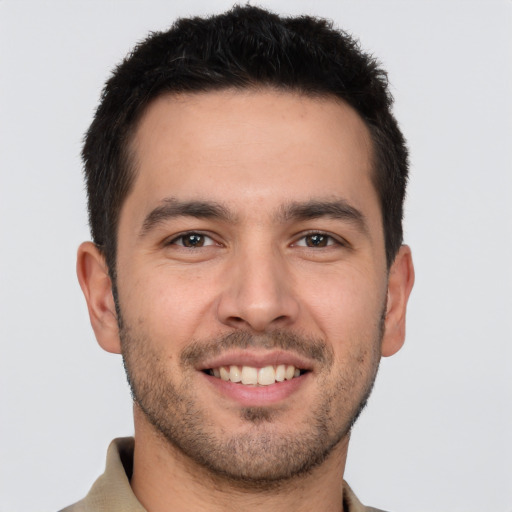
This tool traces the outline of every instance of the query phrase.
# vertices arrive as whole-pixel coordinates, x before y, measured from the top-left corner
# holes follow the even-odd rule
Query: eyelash
[[[319,231],[312,231],[301,235],[295,242],[291,244],[292,246],[305,247],[310,249],[321,248],[336,246],[347,246],[346,242],[340,240],[329,234]],[[213,238],[203,233],[194,231],[190,231],[179,235],[168,241],[165,245],[174,245],[188,249],[202,248],[221,244],[217,244]],[[203,243],[202,245],[186,245],[185,240],[186,238],[190,238],[195,236],[202,239]],[[307,245],[306,239],[309,237],[317,237],[321,238],[318,245]],[[321,245],[324,241],[325,239],[326,241],[325,245]],[[208,239],[210,243],[204,244]],[[177,242],[181,240],[181,244]],[[303,241],[305,243],[299,243]]]
[[[300,238],[291,245],[305,247],[310,249],[331,247],[334,246],[347,246],[346,242],[345,242],[334,236],[324,232],[320,231],[313,231],[302,234]],[[327,240],[326,245],[307,245],[306,239],[309,237],[320,237]],[[304,244],[300,244],[298,243],[304,241]]]
[[[192,249],[212,246],[213,245],[219,245],[213,239],[213,238],[203,233],[194,231],[183,233],[173,238],[164,244],[167,245],[175,245],[181,247],[185,249]],[[207,238],[211,242],[206,245],[192,245],[188,246],[183,243],[185,239],[193,237],[194,236],[203,238],[203,243]],[[180,240],[182,243],[178,243]]]

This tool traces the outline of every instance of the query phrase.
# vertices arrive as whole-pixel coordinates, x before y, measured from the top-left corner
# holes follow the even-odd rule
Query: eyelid
[[[183,239],[188,236],[195,235],[203,237],[204,239],[210,241],[202,246],[198,247],[207,247],[216,245],[220,245],[212,236],[203,232],[199,230],[188,230],[171,236],[164,241],[164,245],[168,246],[172,245],[189,249],[182,243],[177,243],[180,239],[183,243]]]
[[[347,241],[338,235],[335,235],[329,232],[318,230],[308,230],[310,231],[303,232],[294,237],[295,241],[291,244],[292,246],[305,247],[309,249],[317,249],[313,247],[308,246],[304,243],[299,244],[299,242],[304,241],[306,237],[311,236],[317,235],[327,237],[329,240],[326,246],[322,247],[324,248],[326,247],[339,246],[344,247],[349,245]],[[322,248],[320,245],[318,248]]]

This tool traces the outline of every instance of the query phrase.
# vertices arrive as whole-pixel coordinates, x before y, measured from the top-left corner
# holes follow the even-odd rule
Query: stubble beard
[[[158,434],[173,447],[211,474],[241,488],[266,489],[277,486],[293,478],[305,475],[324,462],[334,449],[348,434],[367,402],[378,370],[380,342],[383,334],[382,319],[372,344],[362,342],[360,346],[371,347],[367,352],[360,352],[353,364],[345,367],[333,378],[334,355],[331,348],[322,340],[310,339],[283,331],[277,331],[268,335],[255,337],[246,332],[236,332],[219,339],[191,343],[180,355],[181,383],[174,380],[160,355],[154,351],[151,342],[141,333],[137,333],[120,320],[120,332],[124,365],[134,401]],[[320,361],[322,370],[316,376],[319,392],[309,413],[304,415],[302,422],[284,430],[282,420],[286,418],[286,413],[269,407],[248,407],[240,409],[240,420],[247,427],[241,432],[230,432],[215,426],[216,415],[222,415],[224,411],[209,412],[200,406],[186,376],[187,372],[196,372],[192,363],[206,356],[212,356],[228,348],[245,348],[249,346],[292,350]]]

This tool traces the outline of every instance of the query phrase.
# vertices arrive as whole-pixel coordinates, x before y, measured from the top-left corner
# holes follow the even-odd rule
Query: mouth
[[[237,365],[223,366],[202,370],[208,375],[217,378],[221,380],[247,386],[267,386],[295,379],[309,372],[309,370],[299,368],[293,365],[280,364],[276,365],[269,365],[261,367],[249,366],[245,365],[241,366]]]
[[[310,377],[317,371],[315,361],[290,351],[230,350],[201,362],[196,369],[205,377],[207,385],[214,391],[214,400],[220,398],[226,405],[235,403],[237,407],[260,407],[275,406],[289,400],[301,400],[292,396],[300,392],[307,393],[312,381]],[[308,395],[299,395],[303,397]]]

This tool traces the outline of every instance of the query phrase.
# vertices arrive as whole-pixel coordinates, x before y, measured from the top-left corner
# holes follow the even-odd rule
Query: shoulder
[[[343,508],[344,512],[386,512],[386,511],[372,507],[368,507],[362,504],[348,484],[345,480],[343,483]]]
[[[114,440],[110,445],[107,454],[106,467],[105,471],[96,481],[85,498],[71,506],[64,508],[59,512],[146,512],[131,490],[129,479],[132,473],[134,438],[120,438]]]

